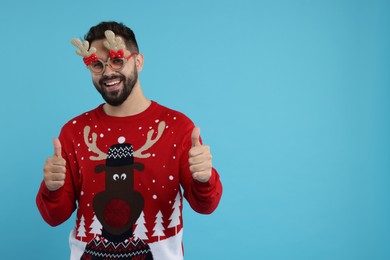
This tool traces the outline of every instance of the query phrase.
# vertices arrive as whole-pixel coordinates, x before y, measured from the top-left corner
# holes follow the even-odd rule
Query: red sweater
[[[69,121],[62,129],[59,138],[62,145],[62,155],[67,163],[67,169],[65,185],[57,191],[49,191],[42,181],[36,200],[38,208],[44,220],[49,224],[53,226],[59,225],[68,219],[77,208],[77,216],[75,230],[76,239],[84,242],[88,242],[101,233],[101,221],[97,221],[95,213],[96,209],[99,205],[94,204],[94,196],[107,190],[116,191],[108,174],[109,160],[107,156],[111,156],[110,162],[117,162],[120,158],[110,150],[114,145],[130,144],[134,150],[130,152],[134,164],[132,174],[112,176],[114,180],[129,178],[133,186],[125,190],[140,194],[143,199],[143,206],[141,214],[137,214],[137,221],[133,227],[134,235],[147,243],[154,243],[174,236],[183,229],[182,212],[182,193],[196,213],[208,214],[214,211],[218,205],[222,192],[222,186],[217,171],[213,169],[211,179],[206,183],[201,183],[193,179],[189,169],[188,152],[191,147],[191,135],[194,125],[191,120],[181,113],[152,102],[146,111],[136,115],[127,117],[114,117],[106,115],[103,110],[102,105]],[[121,223],[120,215],[111,222]],[[180,242],[176,247],[182,247]],[[143,165],[138,168],[134,165]]]

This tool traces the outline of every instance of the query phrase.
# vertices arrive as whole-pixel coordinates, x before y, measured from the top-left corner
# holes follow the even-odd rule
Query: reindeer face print
[[[143,170],[144,166],[140,163],[134,163],[133,148],[131,144],[127,143],[120,143],[111,146],[108,152],[106,163],[96,166],[95,171],[97,173],[106,172],[106,189],[95,196],[93,202],[93,207],[97,217],[107,232],[114,235],[120,235],[130,230],[139,216],[144,206],[144,200],[141,194],[134,190],[134,169]]]
[[[165,128],[165,121],[159,123],[157,136],[153,139],[154,129],[148,132],[146,142],[139,150],[134,152],[132,144],[126,143],[124,137],[118,138],[118,143],[111,146],[107,154],[103,153],[96,145],[97,135],[92,132],[92,142],[89,138],[90,129],[88,126],[84,128],[84,140],[91,151],[95,152],[98,156],[91,156],[90,160],[101,160],[105,159],[105,164],[100,164],[95,167],[95,172],[98,174],[105,172],[105,178],[106,186],[105,190],[95,195],[93,202],[93,208],[97,218],[103,226],[103,230],[114,236],[118,236],[122,234],[128,234],[139,217],[144,207],[144,199],[140,193],[134,189],[134,177],[135,171],[143,172],[144,166],[142,163],[134,161],[134,157],[142,158],[146,158],[150,156],[150,152],[145,154],[143,152],[153,146],[153,144],[159,140]]]

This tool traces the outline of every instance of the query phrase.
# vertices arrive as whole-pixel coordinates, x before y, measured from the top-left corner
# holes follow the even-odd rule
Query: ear
[[[97,165],[95,168],[95,173],[99,173],[98,174],[105,171],[106,170],[106,166],[103,164],[99,164],[101,165]]]
[[[144,164],[137,162],[135,162],[133,166],[134,168],[135,169],[139,171],[143,171],[144,169]]]
[[[137,71],[140,72],[141,72],[144,64],[144,56],[140,53],[138,54],[137,54],[135,59]]]

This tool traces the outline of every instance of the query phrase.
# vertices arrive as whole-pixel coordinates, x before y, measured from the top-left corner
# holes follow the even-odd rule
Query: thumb
[[[198,127],[194,127],[194,128],[191,135],[192,143],[192,147],[196,146],[200,146],[201,144],[199,139],[200,135],[200,128]]]
[[[59,139],[58,138],[54,138],[53,141],[54,151],[54,155],[60,158],[62,158],[62,147]]]

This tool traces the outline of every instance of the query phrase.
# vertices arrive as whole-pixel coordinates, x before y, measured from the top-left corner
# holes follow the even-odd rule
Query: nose
[[[106,75],[108,76],[114,74],[115,72],[108,63],[105,63],[105,65],[104,70],[102,75]]]

